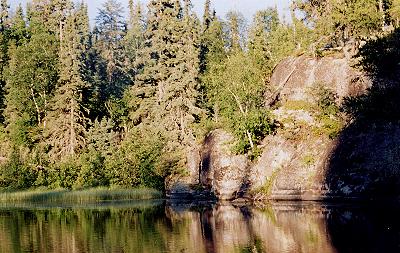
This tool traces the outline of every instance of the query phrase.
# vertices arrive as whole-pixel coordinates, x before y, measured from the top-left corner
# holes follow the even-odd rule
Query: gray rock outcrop
[[[321,127],[314,114],[302,108],[286,108],[285,103],[295,102],[310,103],[313,99],[308,90],[316,84],[320,84],[336,93],[339,104],[344,98],[365,94],[372,83],[370,78],[350,66],[347,59],[330,57],[319,59],[303,56],[286,59],[276,67],[271,79],[271,92],[266,97],[267,107],[272,100],[278,99],[282,105],[271,112],[283,126],[273,135],[267,136],[259,146],[262,150],[261,156],[253,162],[244,155],[236,155],[231,151],[234,141],[233,136],[222,130],[215,130],[210,133],[192,156],[194,160],[189,160],[191,165],[189,171],[192,177],[175,180],[175,186],[168,189],[172,194],[179,188],[183,193],[187,189],[201,189],[221,199],[247,198],[253,199],[302,200],[321,200],[333,198],[362,198],[400,196],[400,123],[375,121],[361,124],[348,120],[337,135],[330,136],[320,132]],[[191,190],[187,190],[194,198],[198,192]]]

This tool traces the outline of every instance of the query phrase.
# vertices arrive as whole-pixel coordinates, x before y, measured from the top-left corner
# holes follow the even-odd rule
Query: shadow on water
[[[93,209],[79,208],[68,209],[46,208],[23,209],[7,208],[0,208],[0,252],[63,252],[68,253],[101,252],[142,252],[235,253],[253,252],[283,253],[297,253],[320,252],[328,253],[357,252],[399,252],[400,221],[396,218],[400,207],[394,205],[389,208],[373,209],[361,206],[326,205],[319,203],[276,203],[259,207],[234,205],[230,203],[218,203],[206,202],[200,203],[165,202],[154,205],[94,208]]]
[[[397,29],[385,36],[369,41],[361,48],[359,54],[355,57],[359,59],[358,67],[364,70],[370,77],[372,85],[365,94],[355,97],[347,97],[343,104],[343,109],[352,119],[351,123],[341,132],[328,164],[328,171],[326,175],[326,181],[332,195],[339,196],[348,195],[365,198],[392,198],[400,195],[400,67],[400,30]]]

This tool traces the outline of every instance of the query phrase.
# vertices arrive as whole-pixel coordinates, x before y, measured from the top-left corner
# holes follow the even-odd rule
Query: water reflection
[[[340,252],[400,252],[400,223],[397,218],[400,209],[395,206],[377,209],[359,206],[330,206],[313,203],[284,203],[268,205],[261,207],[227,204],[204,203],[200,204],[186,203],[135,202],[116,206],[105,206],[48,208],[34,207],[0,207],[0,252],[42,252],[46,253],[121,252],[174,252],[219,253],[241,252],[295,253],[322,252],[327,253]]]

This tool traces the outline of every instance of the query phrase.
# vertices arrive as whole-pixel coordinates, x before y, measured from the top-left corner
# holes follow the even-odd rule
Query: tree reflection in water
[[[361,206],[325,205],[317,203],[280,203],[267,205],[260,207],[244,205],[240,206],[227,203],[208,203],[204,204],[184,203],[136,202],[117,206],[108,206],[45,208],[24,206],[23,208],[5,207],[0,208],[0,252],[42,252],[46,253],[123,252],[186,252],[205,253],[222,252],[226,253],[235,252],[301,253],[316,252],[332,253],[337,252],[400,252],[400,225],[397,216],[399,209],[395,206],[379,209],[373,209]]]

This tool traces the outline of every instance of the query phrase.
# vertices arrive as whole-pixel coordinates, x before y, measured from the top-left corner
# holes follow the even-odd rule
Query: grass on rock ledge
[[[34,190],[9,192],[11,191],[0,191],[0,202],[7,203],[12,203],[19,202],[30,203],[65,204],[77,204],[96,203],[108,201],[117,201],[140,200],[159,199],[163,197],[162,192],[152,189],[145,188],[131,189],[120,189],[98,188],[91,188],[93,189],[77,190],[73,191],[67,190],[44,190],[40,189]]]

